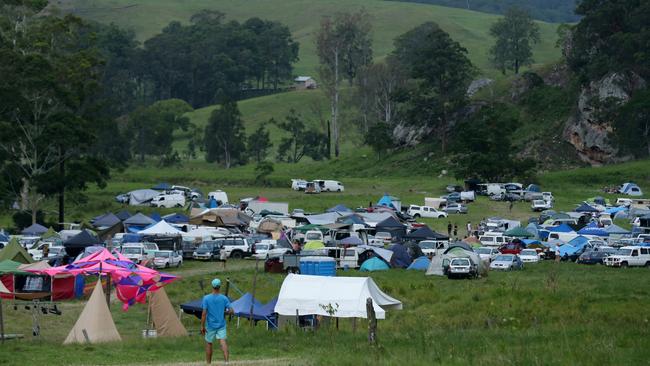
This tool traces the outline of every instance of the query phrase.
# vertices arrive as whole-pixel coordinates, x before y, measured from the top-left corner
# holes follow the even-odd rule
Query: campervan
[[[152,207],[170,208],[177,207],[181,207],[185,206],[185,196],[181,194],[161,194],[161,195],[154,197],[151,202]]]
[[[318,184],[320,187],[321,192],[342,192],[344,191],[344,187],[341,182],[332,180],[314,180],[314,182]]]
[[[217,203],[221,203],[218,205],[228,204],[229,202],[227,194],[224,191],[220,190],[216,190],[208,193],[208,199],[212,200],[213,198]]]

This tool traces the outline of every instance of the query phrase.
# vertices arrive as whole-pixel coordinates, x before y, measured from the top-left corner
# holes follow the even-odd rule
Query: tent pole
[[[259,259],[256,259],[255,264],[255,271],[253,280],[252,293],[252,300],[250,308],[250,317],[249,319],[251,327],[253,324],[254,300],[255,301],[256,286],[258,270],[259,263]]]

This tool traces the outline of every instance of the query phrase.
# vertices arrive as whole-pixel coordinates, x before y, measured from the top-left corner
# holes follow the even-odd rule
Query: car
[[[468,209],[466,205],[459,203],[448,203],[444,209],[442,210],[445,212],[449,214],[466,214],[468,213]]]
[[[177,251],[164,250],[166,251],[158,251],[154,252],[153,264],[155,268],[161,268],[180,267],[183,262],[182,254]]]
[[[196,260],[205,260],[209,261],[221,258],[220,257],[221,243],[217,241],[205,241],[199,245],[193,253],[192,258]]]
[[[484,246],[494,246],[498,247],[508,242],[510,239],[509,237],[503,236],[502,233],[498,233],[502,235],[493,235],[488,234],[479,236],[479,242]]]
[[[306,189],[307,185],[307,181],[302,179],[291,179],[292,183],[291,188],[296,191],[303,191]]]
[[[305,187],[304,192],[308,194],[317,194],[321,193],[321,188],[319,184],[315,182],[307,182]]]
[[[531,204],[531,207],[532,211],[537,212],[547,210],[552,208],[553,206],[551,201],[541,200],[533,200]]]
[[[28,254],[30,254],[35,261],[39,261],[43,259],[43,256],[46,246],[48,250],[48,257],[49,255],[49,246],[52,244],[48,242],[37,242],[29,249],[28,250]]]
[[[587,265],[596,264],[604,264],[604,259],[611,255],[617,251],[604,251],[606,250],[600,251],[591,250],[583,253],[577,259],[576,263],[583,264],[589,264]]]
[[[316,241],[324,242],[324,237],[323,233],[319,230],[310,230],[305,233],[305,234],[304,238],[305,242]]]
[[[344,190],[344,186],[341,182],[333,180],[314,180],[314,182],[318,184],[320,187],[321,192],[343,192]]]
[[[446,191],[446,192],[450,193],[459,192],[463,191],[463,187],[462,187],[458,185],[447,185],[445,189]]]
[[[254,250],[253,243],[247,239],[240,236],[233,236],[231,237],[222,238],[215,240],[220,243],[223,253],[222,253],[225,258],[240,259],[254,255]]]
[[[519,253],[519,257],[523,263],[536,263],[540,261],[540,256],[538,252],[534,249],[524,249]]]
[[[388,232],[377,232],[374,236],[375,241],[379,240],[383,242],[385,246],[386,245],[389,245],[392,241],[392,235]]]
[[[441,241],[428,240],[424,240],[417,243],[424,255],[430,256],[434,256],[438,250],[443,250],[448,247],[447,242]]]
[[[173,192],[177,192],[181,193],[191,200],[195,200],[202,197],[202,196],[201,192],[196,189],[194,189],[184,186],[176,185],[172,185],[171,187],[171,191]]]
[[[147,258],[144,246],[140,243],[127,243],[122,246],[120,251],[123,256],[137,264],[142,263]]]
[[[461,201],[461,196],[460,192],[454,192],[447,195],[442,196],[439,198],[445,199],[448,203],[453,202],[457,202]]]
[[[518,270],[523,269],[523,263],[520,258],[516,255],[512,254],[500,254],[491,262],[490,267],[491,270],[501,270],[510,271],[516,269]]]
[[[255,254],[251,257],[249,258],[260,259],[266,259],[269,252],[270,251],[275,247],[277,241],[275,240],[269,239],[265,239],[255,243]]]
[[[435,208],[428,206],[424,206],[410,205],[407,211],[409,215],[417,219],[421,217],[428,218],[444,218],[449,215],[445,212],[437,210]]]
[[[185,196],[182,194],[173,193],[175,194],[162,194],[153,198],[151,202],[151,206],[154,207],[166,208],[183,207],[185,204]]]
[[[516,240],[501,245],[500,247],[499,245],[499,252],[502,254],[513,254],[518,255],[523,249],[523,244]]]
[[[481,260],[485,261],[489,263],[497,257],[500,253],[497,248],[493,247],[479,247],[476,251],[479,256]]]
[[[448,278],[470,278],[477,277],[478,273],[475,267],[472,263],[469,258],[452,258],[447,269],[447,274]]]
[[[650,247],[640,246],[626,246],[621,248],[615,253],[607,257],[603,260],[606,265],[612,267],[647,266],[645,267],[650,267]]]

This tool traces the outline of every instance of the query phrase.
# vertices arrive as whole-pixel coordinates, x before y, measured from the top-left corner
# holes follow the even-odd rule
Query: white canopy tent
[[[138,234],[147,235],[179,235],[183,232],[176,228],[165,221],[162,220],[157,223],[146,229],[139,231]]]
[[[333,316],[326,311],[328,305],[335,307],[334,317],[347,318],[367,318],[366,307],[367,298],[372,298],[377,319],[385,319],[385,311],[391,309],[402,310],[402,303],[381,291],[371,277],[332,277],[289,274],[285,279],[281,288],[275,310],[280,315],[295,316],[297,310],[299,315],[312,315]]]

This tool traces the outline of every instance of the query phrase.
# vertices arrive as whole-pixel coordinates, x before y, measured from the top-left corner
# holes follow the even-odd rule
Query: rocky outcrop
[[[490,85],[494,82],[494,80],[487,78],[479,78],[481,79],[476,79],[471,82],[466,92],[467,96],[471,98],[473,96],[480,90]]]
[[[578,103],[576,113],[570,117],[565,126],[564,137],[576,150],[583,161],[593,165],[599,165],[624,161],[632,158],[628,156],[620,156],[618,149],[611,140],[611,134],[613,130],[612,121],[607,119],[606,114],[601,112],[605,105],[622,105],[628,102],[634,91],[645,88],[646,81],[634,73],[610,73],[599,80],[592,82],[587,86],[583,88],[578,99]]]

